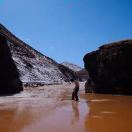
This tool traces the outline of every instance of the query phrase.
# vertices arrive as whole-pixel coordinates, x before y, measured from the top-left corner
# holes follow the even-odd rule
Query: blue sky
[[[74,63],[83,67],[83,56],[87,53],[97,49],[97,48],[103,44],[119,40],[132,38],[132,1],[130,0],[0,0],[0,22],[8,28],[12,32],[21,39],[44,54],[54,59],[58,62],[68,61]]]

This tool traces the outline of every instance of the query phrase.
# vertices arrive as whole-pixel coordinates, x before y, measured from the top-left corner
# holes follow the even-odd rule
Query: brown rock
[[[132,95],[132,40],[124,40],[126,41],[122,41],[106,45],[101,46],[98,50],[91,53],[86,54],[84,58],[85,67],[89,72],[89,74],[95,85],[95,88],[92,90],[96,93],[106,93],[123,94]]]

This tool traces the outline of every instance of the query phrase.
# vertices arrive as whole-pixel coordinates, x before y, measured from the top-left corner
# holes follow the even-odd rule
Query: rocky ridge
[[[2,25],[0,23],[0,34],[1,34],[7,38],[8,45],[10,48],[13,59],[14,60],[20,74],[20,78],[23,83],[34,83],[53,84],[57,84],[62,83],[70,79],[74,75],[68,77],[59,69],[59,65],[57,62],[50,58],[44,55],[33,48],[18,38],[14,35],[6,28]],[[67,69],[66,66],[65,68]]]

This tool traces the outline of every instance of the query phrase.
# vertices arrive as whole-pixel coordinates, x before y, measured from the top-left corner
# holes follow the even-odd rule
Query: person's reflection
[[[78,102],[74,101],[72,101],[72,105],[73,113],[74,114],[72,119],[71,123],[74,124],[79,121],[79,115]]]

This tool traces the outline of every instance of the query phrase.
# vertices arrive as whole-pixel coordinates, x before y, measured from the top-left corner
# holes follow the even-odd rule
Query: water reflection
[[[73,116],[71,123],[72,125],[79,121],[79,115],[80,117],[79,113],[78,102],[74,101],[72,101],[72,106],[73,114],[72,118]]]
[[[86,131],[97,132],[118,132],[116,131],[123,132],[128,132],[132,131],[131,123],[132,121],[132,116],[131,112],[132,106],[132,97],[124,96],[103,95],[97,95],[99,94],[93,95],[89,95],[91,94],[87,95],[86,94],[85,98],[89,98],[90,102],[88,105],[89,109],[90,107],[90,112],[86,115],[85,120],[85,125]],[[101,100],[103,99],[104,101]]]
[[[32,106],[28,104],[28,105],[21,103],[20,106],[17,102],[16,105],[10,104],[10,109],[3,106],[0,106],[0,132],[34,132],[39,131],[37,132],[42,132],[45,130],[49,132],[68,132],[66,131],[73,132],[127,132],[131,132],[132,130],[131,124],[132,120],[132,116],[131,112],[132,106],[132,97],[124,96],[103,95],[93,94],[87,94],[82,96],[82,99],[78,102],[73,101],[69,100],[65,100],[61,101],[57,106],[57,104],[49,107],[47,106],[42,107],[38,106],[32,107]]]
[[[39,115],[36,113],[37,112],[30,107],[19,106],[18,104],[18,106],[14,108],[15,107],[8,109],[10,108],[6,109],[0,110],[0,131],[3,132],[18,132],[20,131],[25,127],[32,123],[38,118],[39,118]]]

